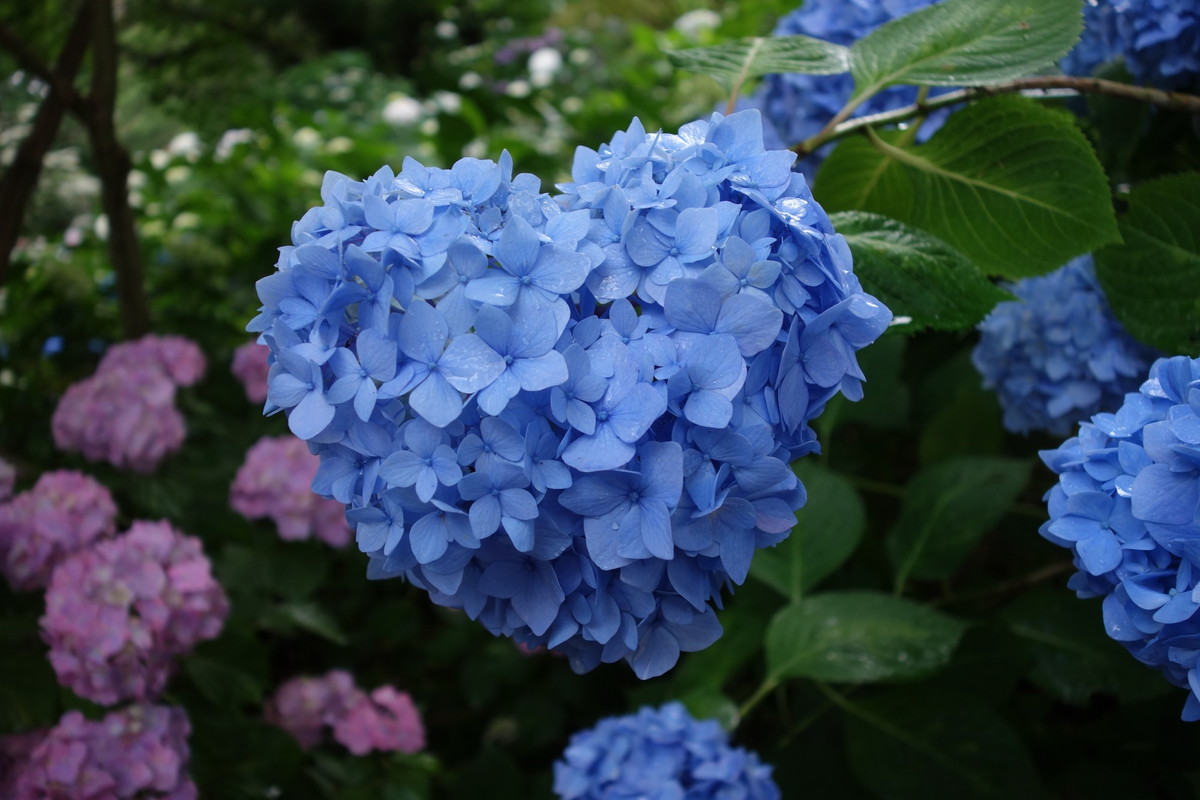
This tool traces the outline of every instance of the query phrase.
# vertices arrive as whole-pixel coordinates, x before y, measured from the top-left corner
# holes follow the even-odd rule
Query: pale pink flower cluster
[[[342,547],[350,541],[351,532],[345,519],[345,507],[339,502],[317,496],[310,487],[319,465],[319,458],[310,453],[305,442],[292,436],[262,438],[249,449],[231,487],[230,502],[233,509],[248,519],[268,517],[273,520],[282,539],[289,540],[307,539],[314,535],[331,546]]]
[[[32,590],[46,586],[55,567],[67,557],[85,548],[95,541],[114,534],[117,509],[110,493],[105,487],[91,478],[78,472],[65,470],[44,473],[30,490],[21,493],[0,506],[0,571],[16,590]]]
[[[187,772],[189,723],[185,712],[179,708],[146,705],[131,707],[110,713],[98,722],[90,721],[77,711],[67,712],[31,752],[24,764],[18,764],[14,788],[5,796],[17,800],[122,800],[126,798],[174,800],[195,800],[197,791]]]
[[[289,732],[305,749],[318,745],[326,729],[331,730],[335,739],[355,755],[363,755],[372,751],[414,753],[425,748],[425,732],[420,716],[409,695],[390,686],[381,686],[368,694],[357,687],[350,674],[342,670],[334,670],[321,677],[298,677],[283,684],[266,706],[265,715],[267,720]]]
[[[164,522],[134,522],[128,532],[68,557],[54,571],[46,595],[46,612],[40,621],[43,640],[50,646],[49,659],[60,683],[86,698],[104,705],[127,699],[150,700],[161,694],[178,658],[202,640],[217,637],[228,611],[228,602],[222,587],[215,581],[198,539],[182,534]]]
[[[164,457],[182,445],[186,432],[184,421],[174,402],[176,387],[192,385],[203,375],[206,360],[197,345],[182,337],[149,335],[141,339],[112,346],[101,360],[94,375],[69,387],[60,400],[52,419],[52,433],[59,449],[81,451],[88,459],[108,461],[116,466],[142,472],[152,472]]]
[[[271,349],[267,346],[251,341],[239,347],[234,351],[231,368],[232,374],[240,380],[243,385],[247,398],[251,403],[263,404],[266,400],[269,369],[267,358]]]

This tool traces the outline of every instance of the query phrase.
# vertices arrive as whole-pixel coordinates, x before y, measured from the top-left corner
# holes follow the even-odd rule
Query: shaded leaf
[[[1133,336],[1169,354],[1200,355],[1200,175],[1189,174],[1167,177],[1138,186],[1130,194],[1128,215],[1119,223],[1124,242],[1106,247],[1095,254],[1096,272],[1114,313]]]
[[[667,52],[673,64],[679,68],[708,75],[716,79],[728,90],[749,79],[772,73],[836,74],[849,70],[849,48],[820,39],[798,35],[781,37],[749,37],[726,42],[720,45]]]
[[[1077,42],[1082,28],[1082,10],[1080,0],[945,0],[887,23],[852,45],[850,69],[856,82],[855,98],[898,83],[936,86],[989,85],[1018,78],[1054,64]]]
[[[859,494],[846,479],[815,464],[801,461],[792,467],[805,485],[808,495],[807,503],[797,514],[797,523],[788,538],[775,547],[759,550],[751,565],[751,575],[795,602],[848,559],[861,539],[866,523],[865,512]]]
[[[768,629],[766,643],[768,673],[772,678],[803,677],[842,682],[857,683],[913,678],[934,672],[948,661],[964,629],[963,623],[927,607],[906,600],[872,592],[839,592],[817,595],[782,609],[772,620]]]
[[[841,142],[822,166],[814,192],[826,211],[860,210],[877,213],[925,230],[973,260],[985,274],[1016,278],[1046,273],[1073,257],[1119,238],[1106,179],[1089,143],[1070,117],[1021,97],[1005,96],[978,102],[952,115],[925,145],[899,146],[897,132],[882,132]]]
[[[939,462],[918,472],[907,485],[899,516],[887,539],[888,551],[894,565],[896,585],[901,587],[909,577],[934,581],[945,578],[956,570],[975,547],[981,537],[995,525],[1015,500],[1028,481],[1031,466],[1029,461],[1003,458],[967,457]]]
[[[929,688],[904,687],[848,703],[846,734],[851,765],[861,781],[886,798],[922,800],[931,797],[975,798],[1039,798],[1045,795],[1029,755],[1019,737],[997,712],[970,695]]]
[[[855,272],[866,290],[884,302],[897,317],[909,317],[913,320],[899,329],[904,332],[915,332],[924,329],[959,330],[974,327],[997,303],[1013,297],[989,281],[969,259],[936,237],[893,219],[865,212],[845,211],[830,215],[836,231],[845,236],[854,256]]]
[[[268,627],[288,631],[295,626],[326,639],[335,644],[342,646],[346,645],[348,640],[336,619],[325,609],[314,603],[280,603],[264,616],[263,624]]]

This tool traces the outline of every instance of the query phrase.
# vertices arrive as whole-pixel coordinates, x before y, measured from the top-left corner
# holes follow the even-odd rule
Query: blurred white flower
[[[293,134],[292,139],[297,146],[303,149],[312,149],[320,145],[322,140],[319,132],[312,128],[307,126],[299,129]]]
[[[454,22],[447,20],[441,20],[435,27],[435,32],[438,37],[442,39],[447,40],[454,38],[458,33],[458,27]]]
[[[715,29],[721,22],[720,16],[714,11],[707,9],[697,9],[686,13],[677,18],[674,24],[674,28],[681,33],[691,39],[697,38],[701,33]]]
[[[461,96],[456,93],[447,91],[436,91],[433,96],[433,100],[436,106],[442,111],[448,114],[457,114],[461,108],[462,102]]]
[[[225,161],[232,153],[232,152],[238,145],[250,142],[255,137],[252,130],[244,128],[228,129],[223,133],[215,149],[215,157],[217,161]]]
[[[532,88],[528,81],[520,80],[514,80],[507,85],[505,92],[508,96],[515,98],[523,98],[530,95]]]
[[[349,138],[345,136],[337,136],[327,142],[324,149],[326,153],[333,154],[339,154],[351,151],[354,147],[353,141]]]
[[[195,132],[186,131],[178,134],[171,139],[167,146],[167,152],[172,156],[185,158],[190,161],[195,161],[200,155],[202,147],[199,137]]]
[[[171,160],[171,155],[164,150],[156,149],[150,152],[149,160],[154,169],[159,170],[164,169]]]
[[[166,171],[164,176],[167,183],[173,185],[181,183],[187,180],[191,174],[190,168],[186,166],[178,165],[170,168]]]
[[[460,76],[459,83],[459,87],[464,90],[469,90],[479,88],[483,83],[483,78],[477,72],[469,71]]]
[[[99,240],[105,241],[108,239],[109,231],[109,221],[106,214],[100,214],[95,219],[93,223],[93,231]]]
[[[561,68],[563,61],[562,56],[557,49],[544,47],[536,50],[531,54],[528,63],[528,67],[531,77],[532,85],[538,87],[547,87],[553,80],[554,74]]]
[[[384,120],[393,126],[404,126],[414,124],[422,115],[421,104],[413,98],[403,95],[396,95],[391,98],[384,108],[382,114]]]

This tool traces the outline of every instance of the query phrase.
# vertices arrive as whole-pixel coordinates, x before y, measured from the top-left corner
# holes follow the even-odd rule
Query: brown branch
[[[92,80],[89,112],[85,118],[97,174],[101,182],[102,203],[109,222],[108,245],[109,254],[117,279],[118,305],[123,334],[129,339],[149,332],[150,320],[144,285],[142,262],[134,215],[128,200],[128,178],[132,165],[130,156],[117,138],[115,121],[118,57],[113,0],[88,0],[92,16]]]
[[[85,2],[78,11],[53,69],[48,68],[6,27],[0,24],[0,45],[12,52],[27,69],[48,84],[49,91],[35,116],[30,132],[21,142],[13,160],[0,179],[0,287],[5,283],[13,251],[18,240],[27,206],[39,179],[44,158],[54,143],[67,110],[81,102],[73,84],[86,54],[92,16]]]
[[[1032,97],[1052,98],[1076,96],[1082,94],[1102,94],[1200,115],[1200,96],[1179,92],[1172,92],[1096,78],[1065,76],[1032,76],[992,86],[966,88],[929,98],[920,103],[843,122],[836,118],[819,133],[790,148],[802,157],[828,142],[867,128],[906,121],[936,109],[990,96],[1009,93],[1030,93]]]

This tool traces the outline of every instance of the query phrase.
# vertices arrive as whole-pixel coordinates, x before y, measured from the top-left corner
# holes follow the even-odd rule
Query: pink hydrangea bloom
[[[198,345],[184,337],[176,336],[161,336],[150,334],[139,339],[115,344],[107,349],[96,371],[124,370],[144,365],[153,365],[161,369],[172,382],[179,386],[191,386],[203,376],[206,369],[206,360]]]
[[[77,711],[68,712],[34,749],[16,779],[13,800],[120,800],[126,798],[177,800],[195,800],[197,791],[187,772],[189,723],[185,712],[177,707],[133,706],[109,714],[99,722],[90,721]]]
[[[352,534],[345,519],[345,507],[336,501],[320,497],[310,490],[311,484],[319,465],[318,457],[310,453],[305,442],[290,436],[262,438],[249,449],[231,487],[230,502],[233,509],[248,519],[270,517],[276,524],[280,537],[286,540],[308,539],[313,535],[335,547],[346,546]]]
[[[425,748],[425,735],[422,720],[409,695],[390,686],[381,686],[368,695],[356,686],[350,674],[342,670],[334,670],[324,676],[295,678],[283,684],[266,706],[265,719],[288,731],[305,749],[318,745],[326,729],[331,729],[335,739],[357,756],[373,751],[416,753]]]
[[[29,590],[46,587],[55,566],[68,556],[86,547],[94,540],[114,534],[117,509],[109,491],[90,477],[74,471],[56,471],[43,474],[32,488],[0,506],[0,570],[16,590]]]
[[[200,378],[205,368],[204,356],[195,344],[180,337],[158,337],[153,335],[112,346],[102,359],[94,375],[69,387],[60,400],[52,419],[52,430],[56,445],[61,449],[81,451],[89,459],[108,461],[116,466],[143,472],[153,471],[164,457],[182,446],[186,431],[183,418],[174,404],[176,387],[191,385]]]
[[[355,686],[352,676],[344,670],[334,670],[321,677],[297,677],[283,683],[266,705],[264,715],[267,720],[290,733],[306,749],[316,746],[321,740],[324,729],[333,727],[365,694]]]
[[[371,692],[369,699],[365,696],[355,703],[334,726],[334,738],[355,755],[363,755],[371,751],[415,753],[425,749],[425,734],[422,720],[409,695],[390,686],[382,686]]]
[[[251,341],[237,348],[233,355],[231,371],[242,383],[247,397],[250,402],[261,404],[265,402],[267,397],[267,382],[269,370],[267,359],[270,350],[268,346]]]
[[[164,522],[135,522],[127,533],[70,556],[54,570],[46,596],[46,612],[40,620],[43,640],[50,646],[49,659],[60,682],[81,696],[102,704],[112,704],[124,699],[149,700],[160,695],[174,667],[176,659],[202,640],[216,637],[228,612],[227,596],[213,577],[199,540],[180,533]]]

